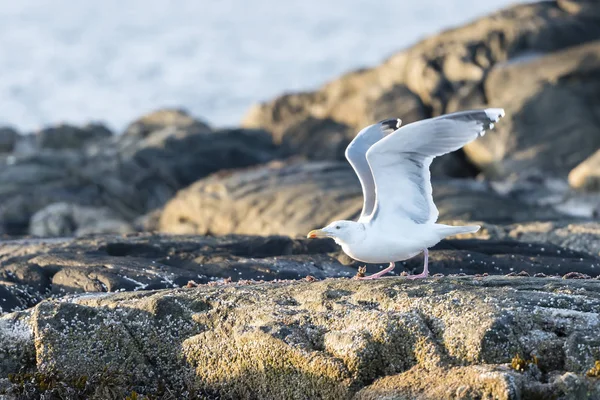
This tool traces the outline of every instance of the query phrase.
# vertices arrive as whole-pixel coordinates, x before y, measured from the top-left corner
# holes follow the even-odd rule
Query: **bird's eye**
[[[340,229],[340,226],[337,226],[334,228],[339,229]]]

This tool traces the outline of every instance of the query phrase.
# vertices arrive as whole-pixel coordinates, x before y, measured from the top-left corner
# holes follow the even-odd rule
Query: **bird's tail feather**
[[[436,224],[436,229],[442,239],[443,238],[459,234],[474,233],[480,229],[480,225],[462,226],[452,226],[440,224]]]

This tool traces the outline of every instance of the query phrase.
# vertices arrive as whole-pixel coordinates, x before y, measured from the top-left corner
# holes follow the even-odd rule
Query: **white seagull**
[[[468,143],[485,134],[505,114],[502,108],[490,108],[482,110],[473,110],[453,113],[408,124],[401,127],[401,119],[387,119],[362,129],[346,149],[345,155],[359,178],[363,194],[363,209],[358,221],[335,221],[323,228],[309,232],[307,238],[332,237],[345,253],[354,259],[367,263],[389,263],[389,267],[369,276],[362,276],[357,279],[376,279],[393,270],[396,262],[411,258],[424,252],[424,271],[417,275],[408,275],[410,279],[424,278],[428,276],[428,249],[449,236],[464,233],[472,233],[479,230],[480,226],[451,226],[436,223],[439,213],[433,201],[429,167],[434,158],[459,149]]]

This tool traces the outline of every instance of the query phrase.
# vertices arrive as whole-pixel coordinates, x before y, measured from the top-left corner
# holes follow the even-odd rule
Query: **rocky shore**
[[[349,73],[312,92],[289,93],[251,108],[239,128],[214,128],[184,110],[162,109],[141,117],[119,133],[98,124],[52,126],[36,132],[19,132],[13,126],[0,128],[0,399],[183,399],[187,398],[326,399],[600,399],[600,4],[592,1],[559,0],[518,5],[426,39],[390,57],[379,66]],[[335,219],[356,219],[362,206],[361,185],[344,158],[344,148],[360,128],[383,118],[401,117],[405,123],[463,109],[504,106],[507,115],[496,128],[462,150],[437,159],[432,166],[434,197],[443,223],[479,223],[480,232],[443,241],[430,251],[431,279],[411,282],[398,275],[421,270],[422,256],[402,262],[389,278],[367,283],[351,279],[360,264],[345,256],[331,240],[305,240],[306,233]],[[381,265],[367,265],[370,273]]]
[[[343,398],[370,399],[393,398],[597,398],[600,394],[598,379],[590,372],[599,354],[600,281],[541,278],[462,277],[413,282],[391,279],[364,283],[347,279],[329,279],[318,282],[289,282],[256,284],[227,284],[208,287],[63,297],[61,301],[41,303],[33,309],[0,318],[0,349],[5,355],[0,372],[10,375],[3,384],[9,394],[32,396],[45,391],[57,396],[123,398],[136,392],[164,398]]]

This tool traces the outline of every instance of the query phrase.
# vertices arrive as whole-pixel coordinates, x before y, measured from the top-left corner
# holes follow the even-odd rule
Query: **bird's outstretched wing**
[[[361,184],[363,195],[363,206],[360,218],[368,217],[372,212],[374,208],[376,199],[374,180],[366,156],[367,152],[371,146],[396,130],[401,126],[401,120],[399,119],[389,119],[381,121],[379,123],[368,126],[361,130],[348,146],[345,152],[345,156],[353,168],[359,179]]]
[[[453,113],[408,124],[375,143],[366,153],[366,158],[370,166],[376,189],[376,203],[371,218],[382,218],[390,221],[397,217],[408,218],[419,224],[433,223],[437,220],[439,213],[433,201],[429,167],[434,157],[454,151],[483,135],[487,129],[492,129],[497,121],[504,116],[504,110],[499,108],[491,108],[483,110],[476,110]]]

